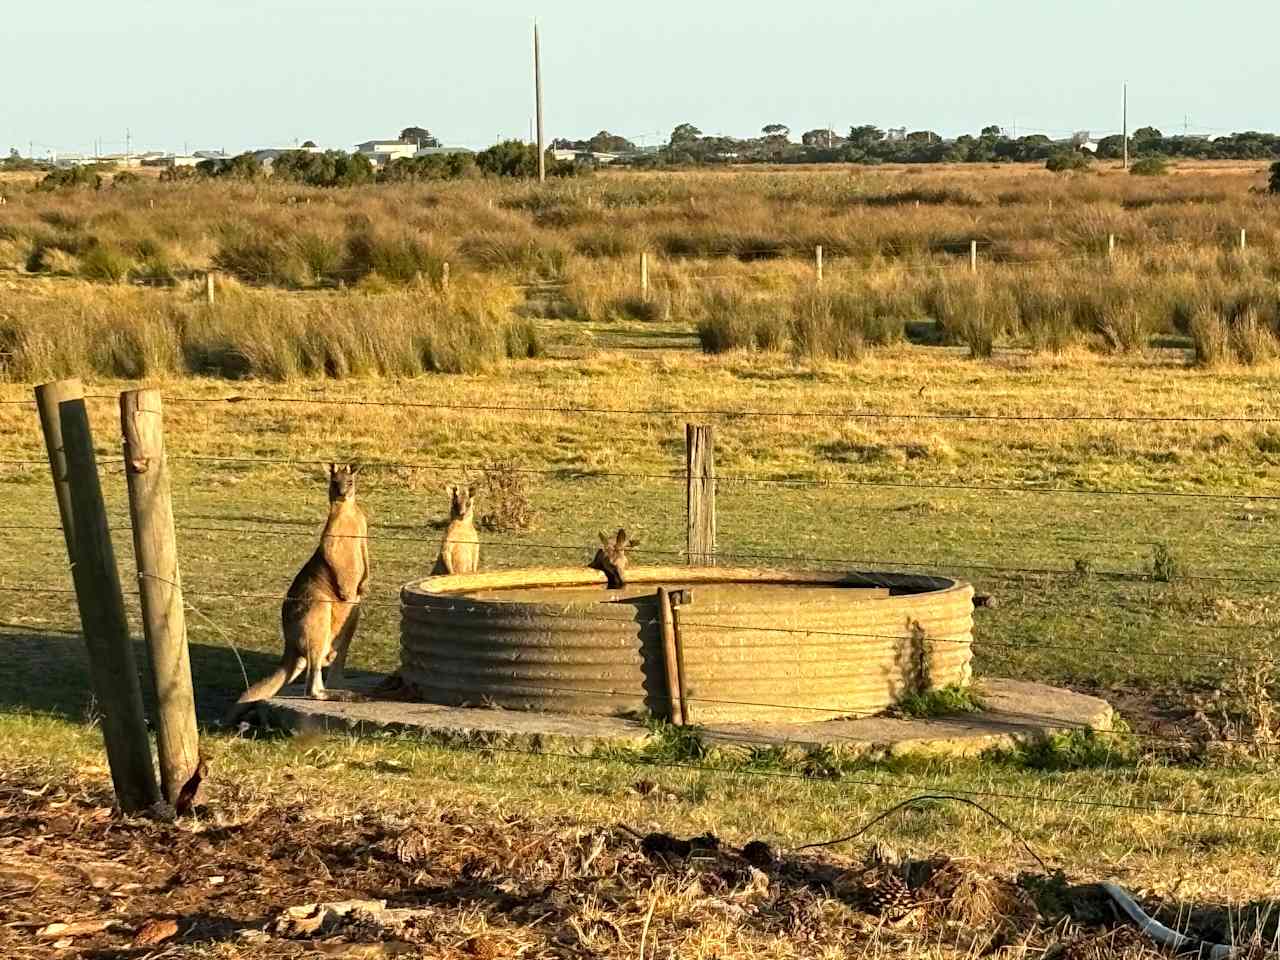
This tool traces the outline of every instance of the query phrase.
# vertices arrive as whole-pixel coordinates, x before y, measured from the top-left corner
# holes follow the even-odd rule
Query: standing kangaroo
[[[450,519],[441,546],[438,558],[432,572],[432,576],[465,574],[478,572],[480,560],[480,546],[478,533],[474,520],[474,488],[463,488],[451,485],[445,488],[451,499]]]
[[[603,532],[599,534],[601,545],[588,567],[605,573],[607,580],[607,588],[611,590],[622,589],[626,584],[626,573],[630,563],[628,551],[639,546],[641,542],[630,540],[625,530],[620,528],[614,538]]]
[[[360,467],[329,465],[329,515],[316,550],[294,579],[281,608],[284,648],[279,667],[270,675],[252,686],[241,696],[228,718],[234,723],[250,705],[270,698],[307,669],[307,693],[313,700],[327,699],[322,669],[331,665],[330,683],[341,683],[347,652],[359,621],[360,603],[367,592],[369,581],[368,522],[364,513],[357,504],[355,477]]]

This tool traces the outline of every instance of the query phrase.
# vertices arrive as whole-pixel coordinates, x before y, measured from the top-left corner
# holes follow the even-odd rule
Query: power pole
[[[1127,109],[1127,81],[1123,88],[1123,169],[1128,170],[1129,166],[1129,143],[1128,132]]]
[[[534,31],[535,87],[538,163],[539,183],[545,183],[546,177],[543,102],[543,90],[540,51],[540,37],[538,25],[535,20]]]

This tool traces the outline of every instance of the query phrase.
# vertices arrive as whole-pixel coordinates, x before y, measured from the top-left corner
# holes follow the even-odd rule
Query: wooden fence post
[[[1247,230],[1243,227],[1240,232],[1240,249],[1243,251],[1247,249]]]
[[[450,275],[451,271],[450,264],[447,260],[442,263],[441,286],[442,291],[447,292],[450,285]]]
[[[207,305],[211,307],[215,304],[215,281],[213,271],[208,271],[205,276],[205,292]]]
[[[818,245],[815,250],[816,272],[816,279],[817,285],[821,286],[824,278],[824,266],[823,245]]]
[[[686,424],[687,526],[687,561],[690,565],[711,566],[716,564],[716,489],[713,427]]]
[[[1108,258],[1114,258],[1116,250],[1116,238],[1114,234],[1110,234],[1108,244]]]
[[[146,810],[160,800],[143,711],[142,696],[98,473],[82,384],[76,379],[37,386],[35,393],[48,453],[88,655],[93,688],[103,714],[102,729],[115,792],[121,808],[130,813]]]
[[[120,409],[135,558],[141,599],[144,632],[150,657],[157,709],[157,740],[162,794],[169,803],[175,804],[182,789],[196,771],[199,761],[199,741],[168,472],[163,440],[162,400],[159,390],[135,390],[120,394]]]
[[[641,295],[643,300],[648,301],[649,297],[649,269],[648,256],[647,252],[642,252],[640,260],[640,277]]]
[[[972,240],[970,246],[970,256],[971,272],[976,275],[978,271],[978,244],[976,240]]]

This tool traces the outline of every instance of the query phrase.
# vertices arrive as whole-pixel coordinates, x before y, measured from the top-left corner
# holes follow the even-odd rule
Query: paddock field
[[[976,761],[839,763],[817,778],[763,750],[746,764],[678,741],[649,756],[531,757],[419,744],[246,740],[210,730],[212,794],[228,804],[295,802],[314,814],[404,810],[407,798],[591,824],[615,822],[787,844],[832,836],[912,793],[971,791],[1073,880],[1115,876],[1157,894],[1239,904],[1274,890],[1280,805],[1273,769],[1280,410],[1275,402],[1280,216],[1259,164],[1184,169],[1155,181],[1106,172],[1064,179],[1032,169],[816,170],[594,177],[550,188],[469,183],[326,192],[276,185],[141,185],[66,196],[16,192],[0,211],[0,444],[0,766],[11,783],[59,782],[98,792],[106,782],[73,599],[31,388],[59,375],[84,377],[125,590],[134,584],[115,395],[142,382],[163,389],[194,668],[202,716],[212,721],[244,685],[236,650],[252,679],[279,655],[278,599],[312,548],[325,512],[322,462],[361,460],[361,497],[371,517],[374,588],[351,662],[384,671],[398,662],[398,586],[430,569],[446,515],[445,483],[502,479],[525,489],[530,522],[483,532],[486,567],[587,562],[598,530],[624,526],[645,543],[637,558],[677,560],[684,545],[683,424],[716,424],[721,554],[788,566],[916,570],[961,575],[1000,602],[977,615],[977,673],[1058,683],[1110,697],[1132,731]],[[1020,870],[1018,843],[971,808],[930,805],[900,820],[891,839],[916,855],[939,849]],[[257,250],[259,275],[234,271],[233,251]],[[650,252],[650,297],[638,288],[640,252]],[[752,318],[745,342],[720,340],[742,316]],[[821,243],[828,255],[819,290],[811,250]],[[970,274],[969,238],[981,240],[978,277]],[[214,305],[204,301],[207,270],[219,272]],[[635,783],[657,781],[662,803]]]

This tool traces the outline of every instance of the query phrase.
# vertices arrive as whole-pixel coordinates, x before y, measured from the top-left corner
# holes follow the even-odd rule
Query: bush
[[[1165,158],[1157,156],[1141,158],[1133,164],[1130,169],[1131,175],[1153,177],[1167,175],[1170,171],[1168,162]]]
[[[1063,173],[1083,171],[1090,169],[1091,163],[1091,155],[1083,151],[1071,149],[1058,152],[1048,158],[1045,165],[1047,170],[1058,173]]]
[[[775,304],[749,299],[737,289],[720,289],[712,292],[705,302],[705,314],[698,324],[698,336],[704,353],[719,354],[743,349],[765,351],[779,349],[785,338],[785,322]]]
[[[93,167],[87,166],[76,166],[51,170],[37,185],[37,189],[43,191],[84,188],[97,190],[101,188],[103,180]]]
[[[533,525],[536,515],[529,495],[527,475],[521,471],[515,461],[496,461],[485,465],[481,468],[480,489],[480,501],[484,508],[476,520],[481,529],[502,533],[527,530]]]
[[[527,179],[536,177],[538,173],[538,153],[536,145],[514,140],[508,140],[496,144],[475,156],[475,164],[483,172],[492,176]],[[548,152],[545,163],[547,175],[554,177],[570,177],[579,173],[575,163],[556,161]]]
[[[273,177],[317,187],[351,186],[374,181],[374,169],[367,157],[359,154],[350,154],[340,151],[315,152],[299,150],[285,152],[276,158],[272,166]]]
[[[112,283],[117,283],[125,281],[134,265],[130,258],[114,247],[99,243],[89,248],[80,259],[79,272],[86,279]]]
[[[182,167],[174,166],[164,168],[159,175],[159,181],[164,183],[177,182],[187,182],[192,181],[198,178],[199,174],[195,167]]]
[[[1271,166],[1271,176],[1269,186],[1270,193],[1280,196],[1280,160]]]
[[[126,170],[114,175],[111,180],[111,186],[114,188],[135,186],[143,182],[143,178],[139,174]]]

